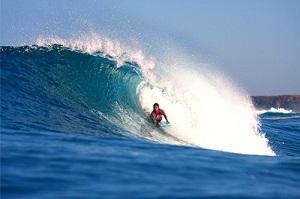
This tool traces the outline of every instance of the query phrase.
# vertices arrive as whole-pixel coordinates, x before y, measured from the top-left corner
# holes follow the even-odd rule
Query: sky
[[[186,1],[182,0],[125,0],[121,1],[113,0],[59,0],[1,0],[1,31],[0,44],[18,46],[26,44],[34,44],[37,38],[54,36],[67,39],[91,30],[125,42],[138,41],[143,46],[150,47],[153,52],[162,45],[167,47],[171,43],[175,43],[177,48],[181,48],[208,63],[215,65],[218,69],[226,74],[239,86],[253,95],[300,94],[300,1],[296,0],[193,0]]]

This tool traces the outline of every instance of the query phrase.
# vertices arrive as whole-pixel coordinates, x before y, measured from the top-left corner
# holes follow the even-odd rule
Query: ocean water
[[[283,110],[255,110],[247,95],[238,89],[229,81],[212,71],[204,75],[197,69],[181,65],[154,64],[153,59],[147,57],[140,51],[124,52],[120,45],[102,39],[93,42],[97,47],[76,42],[54,41],[49,42],[41,41],[37,45],[16,47],[1,46],[1,198],[8,198],[300,198],[300,113]],[[168,115],[172,126],[166,129],[155,128],[149,121],[147,114],[154,102],[159,102]],[[103,44],[100,49],[97,41]]]

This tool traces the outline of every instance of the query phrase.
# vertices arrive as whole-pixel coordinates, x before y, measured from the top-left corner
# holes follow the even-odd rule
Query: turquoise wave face
[[[110,115],[115,113],[114,105],[117,104],[127,109],[131,109],[138,112],[140,108],[137,100],[136,91],[136,87],[142,79],[141,73],[139,71],[139,66],[135,63],[127,62],[121,67],[117,67],[116,61],[109,57],[103,55],[99,52],[97,56],[88,54],[78,51],[74,51],[58,45],[53,45],[48,47],[29,46],[19,47],[1,47],[1,53],[2,57],[1,62],[5,73],[15,74],[28,81],[26,85],[32,89],[31,94],[35,95],[34,89],[39,88],[43,88],[45,92],[53,96],[59,101],[72,104],[81,108],[85,108],[89,110],[95,109]],[[4,77],[8,83],[10,75]],[[17,71],[22,71],[19,75]]]
[[[98,134],[111,134],[124,135],[132,137],[138,137],[171,143],[179,140],[165,134],[150,123],[148,118],[141,106],[137,94],[137,88],[143,79],[140,67],[136,62],[125,61],[120,67],[114,59],[99,52],[93,55],[79,51],[69,49],[60,45],[52,45],[47,47],[35,46],[11,47],[1,47],[1,62],[2,72],[1,79],[3,95],[1,97],[4,112],[1,116],[8,129],[18,129],[34,131],[42,129],[46,131],[65,132],[75,131],[86,132],[90,132]]]

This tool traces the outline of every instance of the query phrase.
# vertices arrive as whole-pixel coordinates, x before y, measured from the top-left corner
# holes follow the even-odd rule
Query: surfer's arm
[[[162,111],[163,115],[166,121],[169,123],[168,118],[167,120],[167,116],[163,110]]]
[[[169,123],[168,119],[167,118],[166,114],[164,114],[164,116],[167,122]]]

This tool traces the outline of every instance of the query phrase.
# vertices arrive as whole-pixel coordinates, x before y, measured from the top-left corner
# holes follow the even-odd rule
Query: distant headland
[[[263,109],[267,110],[273,107],[274,108],[283,108],[287,110],[292,110],[296,112],[300,112],[300,95],[279,95],[277,96],[252,96],[252,101],[254,105],[257,109]]]

